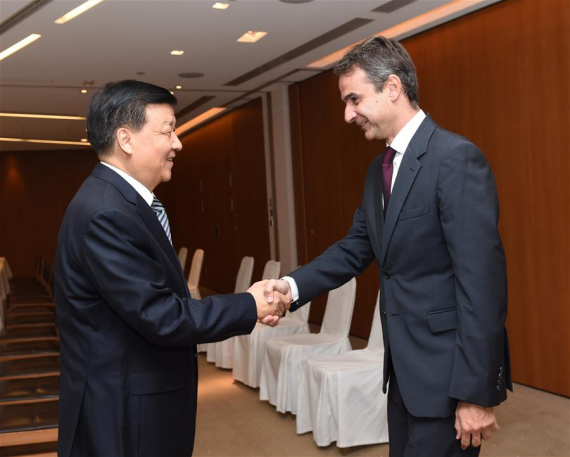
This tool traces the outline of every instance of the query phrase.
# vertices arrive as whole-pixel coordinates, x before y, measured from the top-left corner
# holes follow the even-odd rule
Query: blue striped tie
[[[157,197],[153,195],[153,201],[151,205],[151,208],[155,213],[167,236],[172,245],[171,233],[168,218],[164,207]]]

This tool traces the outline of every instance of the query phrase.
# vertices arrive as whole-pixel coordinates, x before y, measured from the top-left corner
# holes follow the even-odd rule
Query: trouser
[[[450,416],[441,418],[419,418],[411,415],[407,410],[404,404],[394,372],[391,369],[388,397],[388,417],[390,457],[475,457],[479,455],[481,449],[469,446],[466,450],[461,450],[461,441],[456,439],[455,420],[455,413]]]

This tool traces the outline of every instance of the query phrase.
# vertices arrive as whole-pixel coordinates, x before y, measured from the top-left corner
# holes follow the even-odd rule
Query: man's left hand
[[[482,439],[489,440],[491,435],[499,430],[493,407],[489,408],[466,402],[459,402],[456,411],[455,429],[457,430],[456,439],[461,439],[461,446],[464,450],[470,445],[474,447],[480,447]]]

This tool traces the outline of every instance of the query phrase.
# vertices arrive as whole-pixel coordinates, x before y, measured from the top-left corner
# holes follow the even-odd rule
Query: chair
[[[231,369],[232,367],[234,338],[230,338],[223,341],[212,343],[208,343],[207,352],[207,361],[214,362],[217,367]],[[245,256],[242,260],[238,271],[234,293],[239,293],[246,292],[249,287],[250,287],[254,263],[254,258],[252,257]]]
[[[297,406],[298,382],[303,362],[308,359],[327,354],[339,354],[352,350],[348,337],[354,306],[356,287],[356,280],[353,278],[341,287],[329,292],[324,318],[320,333],[316,334],[300,334],[271,339],[267,344],[260,376],[260,400],[267,400],[276,407],[277,411],[285,413],[289,411],[296,414]]]
[[[319,446],[326,446],[335,441],[338,448],[343,448],[388,442],[387,405],[387,395],[382,392],[384,350],[378,300],[378,295],[373,318],[373,322],[368,345],[365,349],[347,352],[343,354],[317,357],[306,361],[300,376],[298,393],[296,426],[298,435],[312,430],[315,443]]]
[[[190,270],[188,278],[188,286],[192,299],[201,299],[201,295],[199,291],[199,282],[201,274],[202,267],[204,255],[204,251],[201,249],[196,249],[193,256]]]
[[[310,333],[308,319],[310,311],[310,301],[294,313],[289,313],[281,319],[277,327],[272,327],[258,322],[250,335],[242,335],[235,337],[233,364],[233,378],[253,388],[259,387],[260,372],[267,343],[270,339],[297,334],[305,334]]]
[[[185,247],[181,247],[178,253],[178,258],[182,269],[184,272],[187,259],[187,257],[188,249]]]

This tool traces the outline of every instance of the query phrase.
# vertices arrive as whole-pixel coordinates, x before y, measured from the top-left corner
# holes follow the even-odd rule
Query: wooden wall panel
[[[514,379],[518,382],[564,395],[570,396],[569,365],[565,360],[570,360],[569,246],[570,198],[569,177],[570,73],[570,3],[565,0],[508,0],[403,41],[416,65],[420,84],[420,105],[443,127],[467,137],[479,146],[488,158],[495,172],[501,206],[500,228],[507,257],[509,281],[509,312],[507,324],[510,336]],[[302,167],[302,172],[295,175],[304,181],[295,185],[305,192],[297,196],[297,205],[304,213],[306,227],[298,227],[308,241],[299,257],[305,261],[343,235],[351,217],[348,207],[353,205],[364,179],[365,169],[372,157],[384,148],[381,142],[365,143],[359,130],[353,126],[343,126],[343,108],[334,76],[329,72],[298,85],[291,90],[293,126],[301,140],[293,141],[296,167]],[[354,320],[369,319],[361,314],[358,302]],[[358,278],[359,291],[371,279]],[[364,324],[353,323],[352,333],[356,333]]]
[[[68,204],[83,181],[90,173],[97,162],[95,151],[34,151],[0,152],[0,256],[7,256],[14,276],[33,276],[35,258],[40,255],[51,261],[54,259],[59,228]]]
[[[176,155],[172,181],[157,188],[157,193],[167,206],[175,247],[186,246],[189,250],[189,258],[186,269],[188,275],[192,255],[195,249],[202,248],[205,253],[201,284],[216,291],[224,293],[233,292],[237,273],[241,259],[246,255],[254,257],[255,261],[252,282],[260,280],[265,262],[270,259],[262,109],[261,99],[257,99],[226,114],[192,132],[182,139],[183,150]]]

